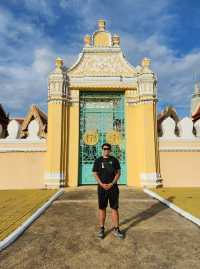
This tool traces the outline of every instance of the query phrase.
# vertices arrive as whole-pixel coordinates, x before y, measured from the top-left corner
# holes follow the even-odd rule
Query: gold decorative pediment
[[[134,77],[138,73],[135,67],[128,63],[124,56],[120,47],[120,36],[116,34],[113,35],[109,32],[104,29],[106,24],[104,20],[100,19],[98,22],[98,30],[91,36],[87,34],[84,38],[84,47],[82,52],[78,60],[72,67],[67,70],[68,77],[83,77],[87,76],[92,77],[92,76],[99,77],[120,77],[118,76],[127,77]]]
[[[107,47],[111,46],[111,37],[110,33],[109,33],[105,31],[99,31],[95,33],[93,39],[94,43],[94,47]]]
[[[69,77],[71,76],[75,77],[92,76],[121,76],[134,77],[137,73],[137,72],[130,64],[126,62],[125,58],[123,56],[122,52],[113,52],[90,53],[84,52],[78,64],[68,72]]]

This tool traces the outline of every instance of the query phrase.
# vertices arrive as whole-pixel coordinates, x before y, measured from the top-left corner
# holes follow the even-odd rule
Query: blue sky
[[[36,104],[47,113],[47,81],[48,75],[54,67],[55,58],[60,55],[64,60],[66,66],[72,65],[82,48],[84,35],[95,31],[97,27],[97,19],[104,18],[107,22],[107,29],[113,33],[118,33],[121,38],[121,46],[126,57],[133,66],[140,64],[142,58],[146,56],[152,59],[152,68],[158,77],[158,111],[162,110],[166,105],[174,106],[180,118],[189,115],[191,95],[194,87],[194,72],[200,80],[200,43],[199,34],[200,2],[196,0],[189,1],[185,0],[125,0],[121,1],[71,0],[1,0],[0,5],[0,85],[1,89],[0,102],[11,117],[24,117],[31,104]]]

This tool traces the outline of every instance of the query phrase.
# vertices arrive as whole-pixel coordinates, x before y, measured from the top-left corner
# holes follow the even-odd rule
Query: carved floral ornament
[[[120,54],[122,53],[105,53],[101,52],[103,53],[86,53],[81,57],[83,57],[79,64],[78,64],[76,68],[72,69],[68,74],[70,76],[124,76],[133,77],[135,76],[137,72],[124,60],[122,55]]]
[[[67,88],[90,88],[92,87],[99,88],[103,87],[110,88],[131,89],[136,88],[139,90],[139,95],[147,94],[148,95],[156,94],[154,84],[156,78],[150,68],[150,59],[145,57],[137,67],[132,66],[126,59],[124,56],[120,46],[120,37],[117,35],[111,35],[109,32],[105,31],[105,20],[98,20],[98,29],[92,36],[86,35],[84,39],[85,45],[75,64],[69,68],[64,67],[64,61],[60,58],[56,58],[56,68],[49,78],[49,89],[48,93],[49,99],[56,97],[56,95],[61,95],[66,94]],[[78,101],[78,96],[71,94],[71,102],[73,103]],[[113,38],[111,43],[107,42],[107,38],[103,35],[107,33]],[[99,43],[95,45],[94,41],[98,39]]]
[[[99,139],[99,135],[97,130],[87,130],[83,135],[83,140],[86,145],[95,145],[97,144]],[[121,137],[120,132],[113,130],[106,132],[106,142],[111,144],[112,145],[119,145],[121,142]]]
[[[107,131],[106,138],[106,142],[107,142],[112,145],[119,145],[121,141],[121,139],[120,132],[113,130],[108,132]]]
[[[105,20],[101,19],[99,20],[98,21],[98,30],[93,33],[93,35],[85,35],[84,40],[85,47],[102,47],[111,47],[111,46],[115,47],[119,47],[120,41],[120,36],[116,34],[115,34],[112,36],[110,32],[106,31],[106,24]]]
[[[86,145],[94,145],[98,143],[98,140],[99,138],[97,130],[91,131],[93,130],[90,130],[86,131],[83,135],[83,140]]]

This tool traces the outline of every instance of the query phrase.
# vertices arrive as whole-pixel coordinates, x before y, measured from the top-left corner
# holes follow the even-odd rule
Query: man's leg
[[[108,201],[108,198],[105,191],[99,188],[98,189],[98,197],[99,213],[99,219],[100,229],[98,233],[98,237],[102,239],[103,239],[105,235],[104,232],[104,227],[106,216],[106,209]]]
[[[107,192],[103,189],[104,188],[98,187],[98,198],[99,214],[99,221],[100,227],[104,227],[106,216],[106,209],[108,202],[108,196]]]
[[[100,227],[104,227],[106,216],[106,208],[102,209],[99,209],[99,219]]]
[[[119,227],[119,214],[118,209],[111,209],[112,215],[111,213],[112,219],[113,227]]]
[[[112,219],[113,227],[119,227],[119,214],[118,210],[119,206],[119,190],[118,186],[113,186],[111,190],[110,188],[109,196],[109,200],[112,214],[111,215]]]
[[[112,233],[117,237],[121,239],[125,238],[124,237],[124,235],[119,228],[119,215],[118,208],[116,209],[112,209],[112,220],[114,229],[113,229]]]
[[[119,226],[119,210],[118,212],[119,204],[119,189],[117,188],[112,190],[114,191],[110,193],[110,205],[112,212],[112,218],[113,228],[114,228],[112,232],[115,236],[121,239],[122,239],[124,238],[124,234],[120,231]]]

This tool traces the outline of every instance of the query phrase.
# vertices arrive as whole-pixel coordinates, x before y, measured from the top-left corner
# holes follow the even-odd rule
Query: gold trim
[[[98,85],[83,85],[79,84],[81,85],[75,84],[77,85],[73,85],[69,86],[69,90],[79,90],[83,91],[92,90],[90,91],[101,90],[112,89],[113,91],[117,91],[124,90],[122,91],[130,90],[137,91],[137,88],[132,86],[124,85],[104,85],[106,86]]]
[[[112,145],[119,145],[121,142],[121,136],[120,132],[113,130],[112,131],[108,131],[106,134],[106,142],[107,142]]]
[[[86,145],[96,145],[98,142],[99,137],[98,134],[97,130],[93,131],[95,130],[87,130],[83,135],[83,140]]]

